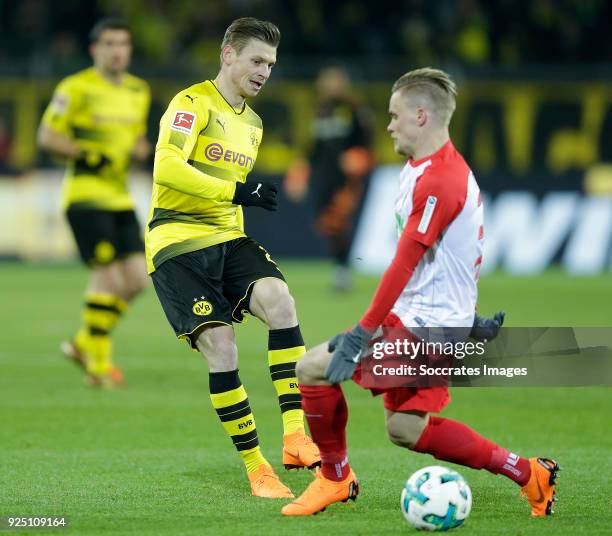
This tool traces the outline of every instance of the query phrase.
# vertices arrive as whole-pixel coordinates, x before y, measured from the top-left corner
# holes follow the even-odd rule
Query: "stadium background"
[[[264,120],[265,136],[253,176],[281,181],[289,162],[309,149],[314,77],[321,67],[336,63],[349,69],[357,89],[375,112],[377,168],[372,177],[352,256],[363,273],[379,272],[392,252],[392,229],[383,223],[369,243],[361,231],[385,219],[394,175],[401,162],[393,153],[385,131],[390,84],[402,73],[417,66],[436,65],[454,74],[461,90],[451,136],[475,171],[487,199],[487,242],[479,306],[485,314],[505,307],[509,326],[560,325],[609,326],[612,201],[612,45],[608,33],[611,7],[603,0],[553,0],[480,2],[476,0],[320,1],[235,0],[231,1],[7,0],[0,2],[0,259],[0,370],[0,515],[69,514],[76,533],[203,533],[256,534],[266,532],[365,534],[374,523],[382,534],[402,529],[397,500],[402,479],[432,460],[401,453],[384,439],[379,403],[355,388],[347,387],[354,418],[349,429],[350,452],[367,490],[357,507],[285,527],[276,516],[279,505],[246,501],[241,470],[207,402],[205,367],[174,340],[151,290],[138,302],[117,333],[116,343],[131,386],[122,392],[88,392],[56,352],[58,342],[74,328],[86,271],[76,263],[71,237],[59,211],[60,167],[38,151],[34,142],[39,119],[59,78],[88,65],[87,31],[101,15],[122,14],[134,25],[134,58],[131,71],[147,79],[154,90],[148,137],[155,142],[159,117],[176,90],[216,74],[219,40],[229,21],[248,14],[275,21],[283,32],[278,64],[261,96],[252,105]],[[470,526],[473,533],[604,533],[612,521],[603,474],[609,474],[612,437],[603,417],[612,400],[608,389],[457,389],[447,415],[460,418],[518,452],[561,456],[567,479],[556,524],[531,525],[512,487],[480,473],[462,469],[476,494]],[[281,263],[296,299],[307,344],[315,344],[350,324],[367,304],[377,278],[360,275],[353,292],[339,297],[328,290],[324,242],[313,232],[311,204],[283,200],[278,214],[247,211],[247,227]],[[278,465],[279,419],[264,365],[265,332],[253,321],[238,331],[241,365],[267,454]],[[142,214],[147,210],[151,167],[134,171],[133,187]],[[291,486],[302,489],[306,475],[287,477]],[[597,526],[585,526],[585,519],[598,519]]]

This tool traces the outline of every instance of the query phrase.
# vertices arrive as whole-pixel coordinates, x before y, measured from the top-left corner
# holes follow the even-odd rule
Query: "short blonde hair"
[[[456,107],[456,96],[457,92],[455,83],[452,79],[449,74],[441,70],[428,67],[417,69],[406,73],[396,80],[392,87],[392,94],[397,91],[408,92],[418,92],[419,95],[427,99],[432,105],[432,112],[437,115],[444,124],[448,125]]]
[[[233,21],[227,29],[221,44],[221,52],[225,46],[231,45],[239,55],[251,39],[259,40],[264,42],[273,47],[278,47],[281,36],[280,31],[276,25],[268,21],[261,20],[251,17],[243,17]]]

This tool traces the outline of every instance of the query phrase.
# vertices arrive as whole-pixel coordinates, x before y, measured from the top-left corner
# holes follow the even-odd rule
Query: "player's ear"
[[[417,124],[420,128],[426,124],[428,117],[427,111],[425,108],[419,107],[418,107],[416,111],[416,118]]]
[[[222,60],[224,64],[230,65],[232,64],[236,54],[234,49],[231,45],[227,44],[223,49],[221,55]]]

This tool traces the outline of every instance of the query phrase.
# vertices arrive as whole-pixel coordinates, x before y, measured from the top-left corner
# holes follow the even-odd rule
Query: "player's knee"
[[[303,360],[298,361],[296,365],[296,377],[298,378],[298,382],[302,385],[315,385],[319,384],[323,378],[325,377],[321,375],[319,370],[315,363],[309,360]]]
[[[298,382],[303,384],[307,384],[308,374],[308,364],[303,358],[296,363],[296,375]]]
[[[295,301],[290,293],[287,284],[277,279],[271,287],[272,289],[270,293],[269,308],[274,315],[279,318],[283,318],[295,316]]]
[[[387,421],[387,433],[391,442],[398,446],[409,449],[413,449],[419,439],[424,428],[424,425],[419,418],[413,422],[407,423],[405,421],[399,422]]]
[[[296,313],[295,302],[289,291],[287,284],[283,280],[269,278],[258,290],[257,299],[258,304],[264,313],[266,321],[271,328],[276,329],[287,327],[291,327],[297,324],[297,317]]]
[[[296,364],[296,375],[300,384],[307,385],[318,385],[327,383],[325,376],[325,371],[327,364],[325,360],[326,352],[324,354],[325,345],[320,345],[309,350]]]
[[[129,260],[124,271],[124,286],[123,293],[126,299],[130,300],[144,290],[150,284],[149,277],[147,273],[146,266],[144,259],[139,256]]]
[[[120,271],[118,267],[117,263],[113,262],[105,265],[96,266],[92,271],[90,280],[89,291],[93,292],[106,293],[122,297],[124,286]]]
[[[307,385],[311,385],[317,378],[316,370],[311,358],[310,360],[307,354],[299,360],[296,364],[296,376],[300,384]]]
[[[232,328],[225,329],[225,328],[212,327],[212,328],[205,329],[196,336],[196,345],[207,361],[211,372],[224,372],[237,369],[238,365],[238,357],[236,343]]]
[[[140,293],[144,290],[149,286],[150,282],[148,275],[145,270],[142,272],[138,271],[134,271],[130,276],[128,280],[127,285],[126,294],[128,294],[130,299],[134,297]]]
[[[389,439],[392,443],[403,448],[412,449],[418,440],[418,437],[416,438],[408,432],[399,430],[390,430],[388,427],[387,431]]]

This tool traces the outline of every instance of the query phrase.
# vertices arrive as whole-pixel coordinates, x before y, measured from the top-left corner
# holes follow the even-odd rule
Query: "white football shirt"
[[[418,161],[409,161],[401,171],[399,193],[395,206],[395,212],[399,235],[406,233],[413,239],[429,247],[417,265],[408,283],[395,303],[392,312],[397,315],[406,327],[472,327],[477,297],[477,286],[484,244],[483,207],[479,188],[473,174],[463,158],[449,141],[433,155]]]

